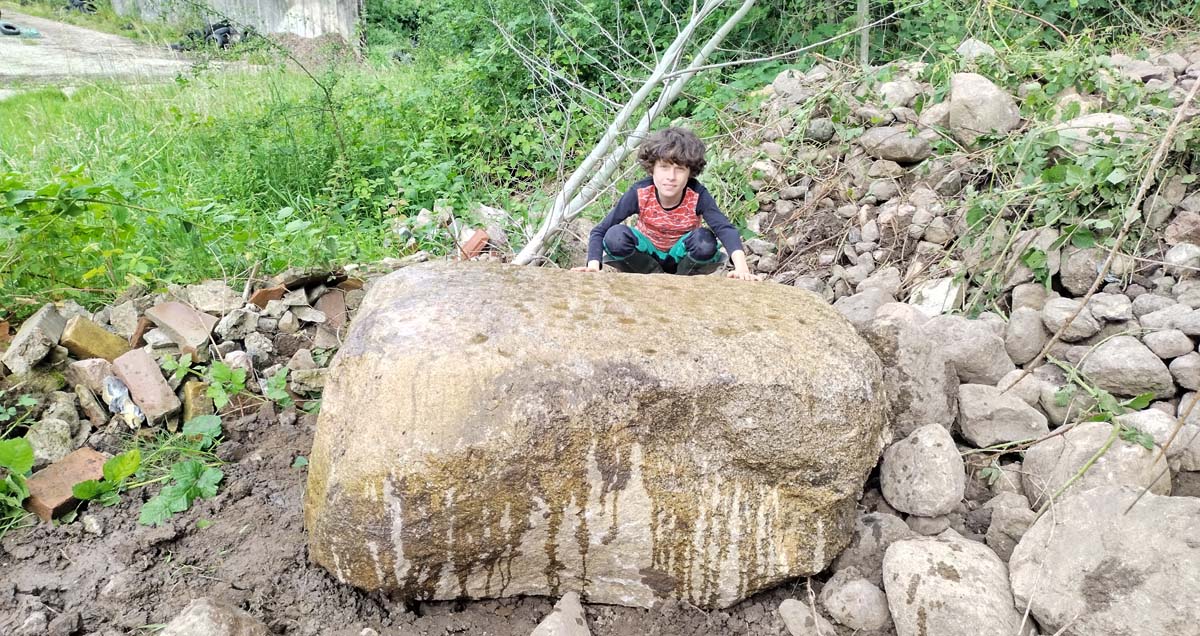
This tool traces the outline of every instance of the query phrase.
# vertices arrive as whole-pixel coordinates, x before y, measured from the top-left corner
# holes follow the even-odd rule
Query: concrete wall
[[[137,14],[145,18],[159,18],[177,20],[200,13],[207,14],[212,21],[218,21],[221,15],[230,17],[233,21],[251,26],[263,34],[289,33],[304,37],[316,37],[328,34],[338,34],[348,42],[355,42],[355,26],[359,16],[359,0],[351,0],[112,0],[113,8],[122,15]],[[213,12],[206,12],[201,9],[202,4],[211,7]]]

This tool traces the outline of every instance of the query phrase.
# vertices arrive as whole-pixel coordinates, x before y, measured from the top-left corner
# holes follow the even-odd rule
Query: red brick
[[[364,286],[364,282],[362,279],[354,278],[348,278],[348,279],[339,283],[336,287],[344,291],[352,291],[362,289]]]
[[[149,421],[155,423],[177,412],[181,406],[180,401],[167,383],[158,364],[151,355],[143,349],[135,349],[113,360],[113,373],[126,384],[134,401],[142,410]]]
[[[329,291],[318,298],[315,304],[315,308],[325,314],[326,318],[326,325],[336,330],[345,324],[347,317],[347,312],[345,300],[345,292],[335,289]]]
[[[261,309],[265,309],[267,304],[271,300],[281,300],[286,293],[287,289],[283,284],[273,287],[258,289],[250,296],[249,301],[257,306]]]
[[[0,343],[8,342],[11,338],[10,325],[6,319],[5,321],[0,321]]]
[[[481,229],[477,229],[473,235],[461,246],[461,251],[460,256],[462,260],[469,260],[479,256],[486,247],[489,239],[487,232]]]
[[[148,317],[142,316],[138,318],[137,324],[131,337],[129,343],[131,348],[138,348],[144,345],[144,334],[148,331],[155,325]]]
[[[171,301],[159,304],[147,310],[146,315],[176,343],[185,352],[195,354],[208,342],[211,333],[218,322],[218,318],[199,311],[183,303]]]
[[[32,475],[27,482],[30,495],[25,504],[26,508],[37,515],[44,521],[50,521],[54,516],[63,512],[73,502],[72,489],[75,484],[91,479],[100,480],[103,476],[103,465],[109,457],[88,447],[83,447],[69,454],[57,462]]]

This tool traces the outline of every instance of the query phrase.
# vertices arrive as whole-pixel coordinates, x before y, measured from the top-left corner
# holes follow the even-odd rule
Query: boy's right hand
[[[600,261],[591,261],[585,266],[581,266],[572,268],[571,271],[588,272],[600,272]]]

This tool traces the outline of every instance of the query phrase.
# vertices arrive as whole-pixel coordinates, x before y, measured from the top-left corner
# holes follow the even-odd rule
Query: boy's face
[[[667,203],[674,203],[680,198],[690,176],[690,168],[661,159],[654,164],[652,175],[653,182],[657,190],[660,200]]]

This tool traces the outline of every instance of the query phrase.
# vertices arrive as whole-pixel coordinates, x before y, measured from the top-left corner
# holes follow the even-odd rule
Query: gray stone
[[[822,604],[834,621],[851,629],[871,631],[884,629],[891,621],[886,595],[878,586],[859,576],[856,570],[843,570],[836,573],[825,585],[821,592],[820,599]]]
[[[890,107],[906,107],[912,104],[915,97],[921,93],[921,85],[911,80],[896,80],[883,83],[880,85],[879,90],[880,96],[885,104]]]
[[[980,135],[1003,134],[1015,129],[1021,121],[1020,112],[1012,96],[983,76],[972,73],[957,73],[951,78],[950,99],[949,128],[954,137],[967,146],[973,145]]]
[[[1167,273],[1177,276],[1188,275],[1194,276],[1200,265],[1200,246],[1190,243],[1179,243],[1168,250],[1163,257],[1168,266],[1166,268]]]
[[[1021,307],[1013,310],[1008,323],[1004,339],[1005,350],[1012,361],[1017,364],[1024,364],[1034,359],[1049,340],[1051,334],[1047,330],[1043,321],[1041,311],[1028,307]]]
[[[884,126],[869,129],[860,136],[858,141],[868,156],[878,159],[885,159],[905,164],[919,162],[929,157],[932,152],[929,142],[923,138],[911,136],[907,128],[903,126]]]
[[[1090,311],[1075,299],[1061,297],[1047,300],[1042,313],[1042,317],[1046,327],[1051,333],[1057,333],[1066,325],[1066,329],[1062,331],[1061,340],[1067,342],[1076,342],[1087,338],[1100,331],[1101,325],[1092,315]]]
[[[1194,310],[1184,304],[1174,304],[1165,308],[1145,314],[1138,319],[1140,325],[1145,329],[1154,330],[1176,329],[1183,321],[1192,315]]]
[[[292,371],[289,381],[289,388],[296,393],[304,395],[319,393],[324,389],[328,373],[328,369],[301,369]]]
[[[953,364],[942,347],[922,331],[916,316],[889,309],[885,315],[878,315],[860,332],[883,362],[885,384],[890,399],[892,428],[898,437],[906,436],[918,427],[933,423],[949,427],[957,416],[957,394],[958,378]],[[880,313],[900,303],[878,307]]]
[[[24,437],[33,447],[36,468],[59,461],[75,450],[73,430],[69,422],[58,418],[44,418],[28,429]]]
[[[872,512],[857,517],[853,534],[849,546],[837,557],[833,567],[835,572],[850,570],[877,586],[882,585],[882,563],[885,551],[893,542],[914,536],[912,530],[897,516],[881,512]]]
[[[1051,227],[1022,230],[1013,242],[1006,265],[1008,274],[1004,280],[1004,288],[1008,289],[1035,280],[1035,271],[1023,262],[1022,258],[1030,249],[1035,249],[1045,254],[1046,260],[1044,267],[1044,274],[1051,277],[1059,273],[1061,266],[1061,250],[1055,246],[1060,236],[1059,231]]]
[[[233,290],[221,280],[210,280],[202,283],[186,286],[186,296],[190,305],[202,312],[219,315],[223,315],[241,308],[246,304],[241,295]]]
[[[252,357],[256,367],[264,366],[269,360],[270,354],[274,353],[274,347],[271,339],[262,334],[256,332],[248,335],[244,340],[245,350]]]
[[[284,311],[279,320],[278,325],[278,329],[281,333],[290,334],[294,334],[300,330],[300,324],[298,318],[290,311]]]
[[[836,628],[826,619],[819,614],[814,612],[810,606],[796,599],[786,599],[781,604],[778,611],[784,622],[786,628],[791,636],[837,636]]]
[[[1008,373],[997,383],[996,388],[1003,393],[1017,397],[1029,405],[1035,407],[1039,404],[1043,382],[1038,375],[1019,368]]]
[[[939,102],[941,103],[931,105],[924,108],[919,117],[918,121],[921,126],[925,128],[947,128],[949,123],[950,104],[947,102]]]
[[[305,305],[293,306],[290,311],[301,321],[312,323],[324,323],[327,318],[323,312]]]
[[[330,369],[310,458],[305,516],[309,558],[360,589],[389,590],[391,598],[493,598],[507,593],[544,594],[586,586],[590,601],[650,607],[673,597],[707,608],[728,607],[757,592],[825,568],[850,535],[848,520],[887,435],[882,364],[838,312],[812,294],[783,285],[732,285],[717,277],[600,276],[568,277],[546,268],[513,268],[496,264],[438,262],[405,268],[375,281]],[[578,332],[579,322],[548,323],[531,335],[515,297],[522,295],[535,316],[587,296],[618,303],[628,321],[618,332],[602,327]],[[678,308],[707,305],[716,296],[741,309],[743,324],[727,336],[714,336],[710,317]],[[646,577],[665,558],[671,562],[711,563],[682,578]],[[684,428],[650,426],[685,404],[705,415]],[[823,481],[800,498],[785,494],[800,470]],[[458,576],[420,583],[405,574],[451,567]],[[644,349],[649,335],[674,344],[649,356]],[[446,473],[438,466],[471,466],[470,471]],[[603,477],[610,467],[623,475],[617,483]],[[624,361],[638,359],[636,382]],[[676,524],[657,523],[664,515],[675,515]],[[504,580],[486,575],[503,566]],[[423,508],[422,501],[439,501],[437,509]],[[760,513],[774,521],[756,527]],[[579,513],[556,515],[564,505]],[[654,316],[670,310],[669,322]]]
[[[161,636],[267,636],[271,633],[266,626],[248,613],[224,601],[207,598],[192,600],[184,610],[158,633]]]
[[[964,384],[959,386],[959,413],[958,422],[963,436],[977,447],[986,447],[1001,443],[1035,439],[1049,432],[1046,417],[1012,392],[1004,393],[996,387],[976,384]]]
[[[927,336],[945,347],[959,377],[960,382],[995,385],[1007,373],[1015,368],[1005,349],[1004,339],[996,335],[988,325],[959,316],[940,315],[932,318],[924,325],[923,330]]]
[[[992,508],[991,519],[985,537],[986,544],[1005,562],[1009,561],[1014,550],[1028,529],[1036,521],[1037,513],[1029,509],[1026,501],[1025,507],[1007,506]]]
[[[1072,386],[1067,386],[1064,374],[1060,369],[1052,365],[1043,365],[1034,370],[1034,374],[1040,379],[1042,386],[1039,404],[1053,428],[1076,420],[1081,415],[1087,412],[1095,406],[1095,400],[1087,393]]]
[[[131,301],[126,301],[109,308],[109,323],[114,329],[116,333],[126,339],[130,339],[135,331],[139,316],[138,308],[135,302]]]
[[[1111,322],[1120,322],[1133,320],[1132,301],[1123,294],[1097,293],[1089,300],[1087,307],[1095,319]]]
[[[294,371],[301,370],[309,370],[318,368],[310,349],[303,348],[296,351],[285,365],[290,369]]]
[[[885,451],[880,470],[881,489],[887,502],[896,509],[907,513],[930,517],[948,513],[962,500],[966,482],[964,463],[947,428],[937,424],[930,424],[917,429],[906,438],[893,444]]]
[[[241,369],[245,371],[249,374],[254,370],[254,360],[250,354],[245,351],[239,350],[234,350],[225,354],[223,361],[227,365],[232,369]]]
[[[1145,334],[1142,338],[1142,342],[1154,353],[1162,359],[1172,359],[1186,354],[1195,350],[1195,345],[1191,338],[1178,329],[1166,329]]]
[[[1135,125],[1129,118],[1122,115],[1109,113],[1094,113],[1081,116],[1059,124],[1052,129],[1059,135],[1060,144],[1077,154],[1086,154],[1091,146],[1106,147],[1116,143],[1124,143],[1134,136]]]
[[[1173,319],[1173,326],[1185,334],[1191,336],[1196,336],[1200,335],[1200,310],[1193,310],[1186,314],[1181,312]]]
[[[805,132],[805,139],[822,143],[830,142],[833,138],[835,133],[835,128],[831,119],[827,118],[813,118],[809,122]]]
[[[259,313],[241,309],[235,309],[227,312],[216,325],[215,332],[222,340],[242,340],[257,330],[259,317]]]
[[[951,525],[951,519],[949,514],[932,517],[924,517],[917,515],[910,515],[906,518],[905,522],[914,533],[924,536],[935,536],[947,530]]]
[[[1026,451],[1023,463],[1023,489],[1034,508],[1039,508],[1062,487],[1066,485],[1109,440],[1113,425],[1105,422],[1082,422],[1064,434],[1047,439],[1036,444]],[[1067,492],[1083,490],[1100,485],[1127,485],[1133,487],[1149,487],[1153,493],[1170,494],[1170,476],[1166,461],[1160,457],[1158,446],[1150,449],[1117,437],[1105,452],[1077,479],[1073,482]]]
[[[1175,416],[1153,408],[1126,414],[1115,417],[1116,421],[1122,425],[1139,430],[1153,437],[1156,445],[1165,449],[1168,463],[1173,470],[1194,471],[1200,470],[1200,425],[1191,418],[1176,431],[1178,422]],[[1190,401],[1192,394],[1188,394],[1181,401],[1181,408]]]
[[[869,185],[867,194],[875,199],[876,202],[881,202],[888,201],[899,195],[899,188],[895,182],[891,180],[878,180],[873,182]]]
[[[1055,505],[1054,514],[1045,514],[1027,531],[1010,559],[1012,588],[1018,607],[1029,606],[1044,633],[1064,636],[1197,634],[1200,623],[1200,604],[1189,601],[1200,597],[1200,542],[1200,499],[1188,497],[1162,497],[1150,493],[1139,499],[1139,490],[1104,487],[1079,492]]]
[[[533,631],[530,636],[590,636],[590,631],[587,626],[586,618],[577,592],[571,591],[562,596],[549,615],[544,618]]]
[[[839,299],[832,306],[860,331],[866,327],[874,317],[879,307],[887,303],[895,302],[894,298],[883,289],[875,287],[869,287],[859,293]]]
[[[1200,307],[1200,280],[1194,279],[1186,279],[1178,282],[1172,290],[1173,295],[1179,303],[1187,305],[1194,309]]]
[[[902,284],[901,274],[898,268],[893,266],[877,270],[856,286],[856,292],[860,293],[869,288],[876,288],[881,290],[893,298],[899,290]]]
[[[913,539],[895,542],[888,548],[884,561],[884,582],[890,610],[898,636],[961,636],[965,634],[984,636],[1014,636],[1022,633],[1022,617],[1015,607],[1009,584],[1007,567],[992,550],[980,543],[964,539],[949,531],[936,538]]]
[[[1177,305],[1177,301],[1169,297],[1151,293],[1146,293],[1139,296],[1132,301],[1132,310],[1135,317],[1140,318],[1148,314]]]
[[[47,303],[23,322],[0,359],[12,374],[21,375],[27,373],[39,362],[45,358],[58,344],[67,322],[52,303]]]
[[[1018,309],[1026,308],[1035,310],[1040,312],[1043,307],[1048,296],[1048,293],[1044,285],[1033,283],[1027,283],[1015,286],[1012,291],[1012,307],[1014,311]]]
[[[1135,338],[1130,336],[1117,336],[1096,347],[1084,361],[1080,369],[1098,387],[1120,396],[1135,396],[1148,392],[1159,398],[1168,398],[1175,395],[1174,383],[1169,370],[1162,360]]]
[[[995,57],[996,53],[993,47],[979,40],[972,38],[968,38],[961,43],[956,49],[956,53],[966,61],[972,61],[981,57]]]
[[[1200,353],[1193,351],[1183,356],[1175,358],[1169,365],[1169,369],[1177,384],[1186,389],[1194,391],[1200,388]]]

